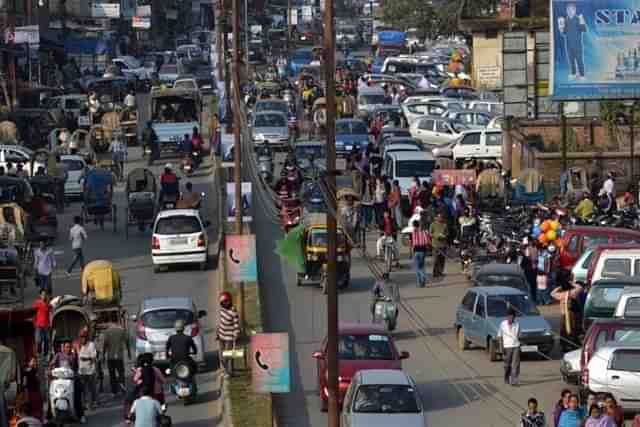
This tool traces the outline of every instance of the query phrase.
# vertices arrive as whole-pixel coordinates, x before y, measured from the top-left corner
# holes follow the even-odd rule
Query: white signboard
[[[290,24],[293,25],[297,25],[298,23],[298,13],[297,9],[290,9]]]
[[[5,43],[24,44],[34,45],[40,43],[39,32],[39,27],[35,25],[30,26],[16,27],[13,33],[9,29],[5,33]]]
[[[313,10],[311,6],[304,6],[302,7],[302,11],[303,21],[306,22],[311,22],[313,19]]]
[[[132,19],[132,26],[133,28],[144,29],[150,29],[151,27],[151,17],[147,16],[134,16]]]
[[[151,6],[149,5],[145,5],[147,6],[138,6],[136,9],[136,16],[141,17],[151,16]]]
[[[120,18],[120,3],[93,3],[92,6],[92,18]]]

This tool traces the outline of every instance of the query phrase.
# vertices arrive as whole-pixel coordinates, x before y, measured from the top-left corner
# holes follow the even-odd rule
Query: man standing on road
[[[90,410],[94,409],[97,402],[96,375],[97,353],[95,343],[89,339],[89,333],[87,329],[80,332],[80,345],[78,353],[78,372],[86,394],[84,397],[88,399],[88,406]]]
[[[52,293],[51,275],[56,266],[56,261],[52,249],[48,247],[47,242],[43,240],[40,243],[40,247],[34,251],[34,267],[36,274],[36,284],[39,288],[41,292],[46,290],[50,295]]]
[[[49,351],[50,316],[51,310],[47,290],[41,289],[39,298],[34,302],[33,307],[36,311],[36,315],[34,321],[36,346],[36,350],[39,355],[47,356]]]
[[[518,385],[518,381],[520,369],[520,344],[519,340],[520,328],[519,322],[515,321],[516,313],[513,308],[509,308],[507,312],[507,318],[501,322],[498,332],[498,336],[502,341],[504,364],[504,379],[505,383],[514,386]]]
[[[125,379],[124,378],[124,350],[126,349],[128,358],[131,359],[131,351],[127,331],[117,321],[117,319],[112,319],[103,335],[103,354],[106,359],[112,393],[115,395],[124,390]]]
[[[445,253],[447,246],[448,238],[447,223],[442,212],[438,212],[436,219],[431,225],[429,230],[432,239],[433,259],[433,279],[444,275],[445,261]]]
[[[110,148],[112,155],[113,162],[117,165],[117,179],[121,181],[124,180],[124,167],[127,157],[127,145],[124,140],[124,135],[121,132],[113,137]]]
[[[84,242],[88,239],[87,234],[84,228],[81,224],[81,217],[75,215],[74,220],[74,224],[70,230],[69,236],[74,254],[74,258],[67,270],[67,276],[70,276],[73,269],[79,261],[82,270],[84,269],[85,263],[83,252],[83,248]]]
[[[414,257],[414,266],[416,271],[417,287],[422,288],[426,286],[426,275],[424,271],[426,251],[429,244],[428,234],[420,226],[419,221],[413,221],[412,225],[413,229],[411,239]]]
[[[240,326],[238,313],[233,306],[230,292],[223,292],[219,299],[220,306],[219,319],[217,330],[217,339],[220,343],[219,355],[221,355],[226,350],[232,350],[240,334]],[[221,363],[225,371],[225,376],[229,377],[232,373],[233,364],[232,359],[228,358],[220,357]]]

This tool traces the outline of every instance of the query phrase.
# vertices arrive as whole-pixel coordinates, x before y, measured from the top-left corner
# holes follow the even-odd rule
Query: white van
[[[403,151],[387,153],[384,159],[383,168],[385,175],[389,178],[391,182],[398,180],[402,196],[407,196],[413,177],[425,178],[430,176],[436,164],[434,157],[430,151]]]
[[[484,129],[480,130],[472,130],[463,132],[453,148],[453,156],[455,161],[474,158],[487,159],[500,159],[502,156],[502,131],[498,129]]]
[[[598,259],[593,269],[592,279],[591,284],[601,279],[616,279],[621,277],[634,276],[640,276],[640,249],[612,249],[610,250],[604,250]]]

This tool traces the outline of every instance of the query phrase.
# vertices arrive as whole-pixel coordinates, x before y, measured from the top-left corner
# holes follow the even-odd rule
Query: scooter
[[[373,318],[373,323],[384,323],[387,330],[390,332],[396,329],[398,315],[399,313],[397,305],[390,297],[387,296],[377,297],[375,304]]]
[[[77,411],[74,405],[74,385],[75,373],[71,368],[65,367],[53,368],[51,372],[52,379],[49,386],[49,402],[53,422],[57,425],[62,425],[65,423],[73,423],[78,421],[78,416]]]
[[[273,160],[271,154],[264,152],[260,152],[258,155],[258,164],[259,174],[263,180],[265,182],[269,184],[273,181]]]
[[[170,375],[173,373],[175,377],[175,381],[171,386],[172,392],[177,396],[179,400],[182,400],[185,406],[191,403],[196,399],[197,393],[197,386],[195,378],[194,363],[188,360],[185,360],[178,362],[174,365],[173,370],[169,369],[166,370],[166,374]]]

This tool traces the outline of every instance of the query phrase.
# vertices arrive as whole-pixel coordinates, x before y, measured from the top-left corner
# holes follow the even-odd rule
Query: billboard
[[[290,370],[289,337],[287,333],[260,333],[252,336],[250,348],[251,354],[251,365],[253,390],[257,393],[290,393]]]
[[[227,235],[225,239],[225,246],[227,254],[226,263],[227,279],[231,282],[235,283],[244,282],[257,282],[257,269],[256,244],[255,235]]]
[[[91,13],[93,18],[109,18],[114,19],[120,17],[120,3],[93,3],[92,6]]]
[[[248,222],[252,221],[251,211],[252,195],[252,186],[251,182],[242,182],[241,184],[242,222]],[[236,209],[235,202],[235,183],[227,183],[227,195],[226,199],[227,201],[226,205],[227,211],[227,220],[231,222],[235,221],[235,213]]]
[[[638,98],[640,95],[640,0],[551,0],[551,22],[553,63],[551,80],[553,99],[560,100],[619,99]]]
[[[132,19],[132,26],[133,28],[144,29],[150,29],[151,27],[151,17],[149,16],[134,16]]]

